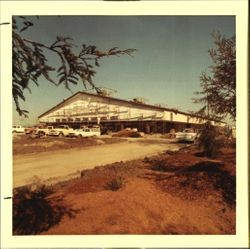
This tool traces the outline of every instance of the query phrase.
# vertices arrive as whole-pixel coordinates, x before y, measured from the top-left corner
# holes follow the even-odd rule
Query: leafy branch
[[[31,81],[38,86],[38,79],[42,76],[47,80],[57,86],[63,84],[69,91],[71,84],[76,85],[81,81],[85,89],[89,86],[96,90],[97,94],[99,94],[99,88],[94,85],[93,77],[96,73],[95,68],[100,66],[100,59],[104,57],[127,55],[132,56],[132,53],[136,51],[136,49],[129,49],[121,50],[116,47],[111,48],[107,51],[99,51],[96,46],[83,44],[79,52],[77,54],[73,49],[78,47],[73,42],[73,38],[67,37],[57,36],[54,42],[50,44],[45,44],[25,38],[22,33],[34,25],[33,22],[22,16],[17,17],[13,17],[12,28],[13,26],[12,41],[13,77],[13,88],[12,93],[16,108],[19,115],[27,117],[28,112],[20,108],[19,99],[25,101],[24,90],[26,89],[31,92],[29,85]],[[50,65],[44,52],[50,52],[59,58],[60,63],[58,67],[56,68]],[[51,75],[52,71],[58,73],[55,80]]]
[[[236,51],[235,36],[230,38],[226,38],[218,32],[215,32],[211,34],[214,40],[215,48],[208,50],[210,56],[213,64],[209,67],[211,72],[208,74],[203,72],[200,77],[201,87],[202,91],[196,92],[194,93],[202,97],[192,99],[195,103],[202,103],[204,106],[197,113],[204,116],[209,118],[215,117],[220,120],[228,115],[234,120],[236,119]]]

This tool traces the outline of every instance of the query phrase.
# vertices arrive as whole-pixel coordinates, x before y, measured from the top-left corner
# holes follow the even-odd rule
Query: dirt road
[[[166,139],[131,139],[126,142],[118,144],[113,144],[97,146],[66,150],[40,153],[29,155],[18,155],[13,157],[13,187],[17,187],[32,183],[33,182],[39,180],[47,182],[55,182],[80,175],[81,170],[93,168],[97,166],[103,165],[119,161],[124,161],[142,158],[148,156],[158,153],[165,150],[177,150],[182,146],[178,144],[170,144]]]

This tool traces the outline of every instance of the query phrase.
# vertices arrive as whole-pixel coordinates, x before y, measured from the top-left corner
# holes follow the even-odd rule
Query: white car
[[[12,133],[25,133],[25,128],[19,125],[13,125],[12,128]]]
[[[35,134],[40,135],[38,134],[43,135],[49,135],[49,132],[55,127],[51,126],[46,126],[48,127],[40,127],[36,128],[35,133]]]
[[[91,137],[100,136],[101,134],[100,127],[94,127],[90,128],[87,128],[77,129],[69,133],[68,136],[73,137]]]
[[[73,132],[73,129],[66,125],[61,125],[56,128],[51,129],[48,134],[50,136],[60,136],[58,137],[67,136],[69,135],[69,133]]]
[[[187,128],[182,131],[184,132],[178,132],[176,133],[176,137],[177,141],[182,142],[194,142],[198,137],[199,136],[197,132],[193,131],[195,130],[191,128]]]

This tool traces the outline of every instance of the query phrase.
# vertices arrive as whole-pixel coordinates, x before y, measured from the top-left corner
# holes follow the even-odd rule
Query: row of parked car
[[[65,136],[70,137],[90,137],[99,136],[101,135],[101,131],[100,126],[96,125],[88,126],[81,126],[80,129],[75,129],[71,128],[67,125],[60,125],[56,127],[51,126],[43,127],[39,127],[25,128],[21,126],[15,125],[12,130],[13,133],[19,133],[32,134],[36,136],[56,136],[61,137]],[[174,138],[175,138],[180,142],[195,142],[198,138],[200,134],[200,132],[191,128],[186,128],[181,132],[177,132],[174,134]]]
[[[67,125],[60,125],[56,127],[52,126],[40,127],[35,127],[25,128],[21,126],[15,124],[12,128],[12,133],[18,133],[31,134],[37,136],[56,136],[61,137],[65,136],[72,137],[89,137],[100,136],[101,134],[100,126],[96,125],[90,126],[81,126],[80,129],[75,129],[71,128]]]

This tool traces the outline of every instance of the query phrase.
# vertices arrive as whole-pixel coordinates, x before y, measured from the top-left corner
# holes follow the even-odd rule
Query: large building
[[[141,98],[137,98],[130,101],[103,95],[98,95],[85,92],[78,92],[66,99],[39,116],[39,123],[50,125],[67,124],[74,128],[78,128],[82,125],[100,124],[102,128],[113,131],[117,131],[126,128],[136,128],[147,133],[154,132],[159,132],[163,133],[168,132],[172,129],[179,131],[187,127],[198,128],[205,120],[190,113],[184,112],[174,109],[167,108],[160,106],[145,104]],[[225,123],[212,120],[212,124],[219,126],[224,126]]]

